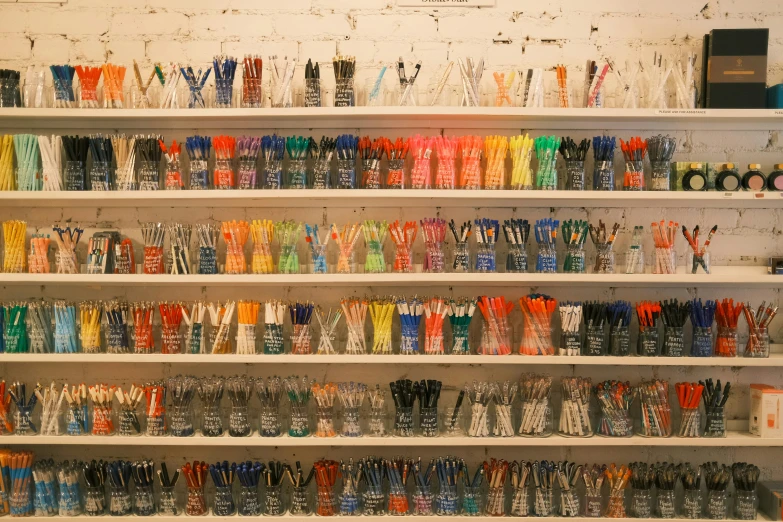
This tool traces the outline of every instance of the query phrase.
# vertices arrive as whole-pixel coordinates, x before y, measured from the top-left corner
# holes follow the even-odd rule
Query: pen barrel
[[[300,273],[300,266],[297,247],[295,243],[288,243],[281,245],[278,263],[278,272],[284,274],[296,274]]]

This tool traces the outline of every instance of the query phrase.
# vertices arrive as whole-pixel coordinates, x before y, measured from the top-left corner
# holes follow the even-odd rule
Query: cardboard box
[[[766,515],[770,520],[777,521],[783,520],[783,481],[761,481],[758,485],[759,507],[760,511]]]
[[[783,389],[779,389],[769,385],[761,384],[750,384],[751,399],[751,403],[749,423],[749,428],[750,434],[766,438],[770,438],[783,437],[783,420],[780,418],[783,413]]]

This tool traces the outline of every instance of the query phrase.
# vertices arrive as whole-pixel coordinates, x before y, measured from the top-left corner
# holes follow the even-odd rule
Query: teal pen
[[[369,101],[375,101],[379,97],[381,84],[384,75],[387,68],[387,66],[383,66],[376,80],[372,90],[369,97]]]

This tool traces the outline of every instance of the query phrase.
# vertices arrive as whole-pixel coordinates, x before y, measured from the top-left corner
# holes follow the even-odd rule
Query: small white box
[[[778,389],[770,385],[758,384],[750,384],[751,398],[751,403],[749,425],[750,434],[766,438],[770,438],[783,437],[783,419],[781,419],[783,398],[783,389]]]

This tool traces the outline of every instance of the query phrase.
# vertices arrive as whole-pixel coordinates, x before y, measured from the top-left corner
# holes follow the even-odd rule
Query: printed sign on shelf
[[[445,7],[495,7],[495,0],[397,0],[397,6],[402,7],[428,7],[432,8]]]

